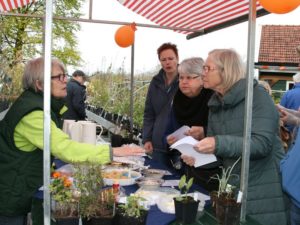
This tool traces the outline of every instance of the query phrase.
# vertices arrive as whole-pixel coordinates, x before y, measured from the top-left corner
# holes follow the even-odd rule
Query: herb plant
[[[219,197],[223,194],[224,194],[228,197],[232,197],[233,195],[234,186],[233,186],[228,183],[229,179],[233,176],[239,176],[235,174],[232,174],[232,172],[234,168],[241,158],[237,158],[239,159],[230,167],[229,166],[226,170],[223,166],[221,176],[218,174],[217,174],[210,178],[215,179],[217,179],[219,182],[219,186],[217,194],[218,198]]]
[[[181,195],[177,197],[176,198],[177,201],[187,201],[188,197],[188,192],[191,187],[193,183],[194,178],[193,177],[191,178],[187,181],[187,179],[185,175],[183,175],[180,180],[179,183],[178,188],[180,189],[180,193],[185,195],[181,196],[183,195]]]
[[[141,216],[142,215],[142,211],[146,211],[147,210],[143,205],[141,202],[145,201],[145,199],[137,195],[131,194],[131,195],[127,197],[127,199],[126,204],[119,204],[121,205],[117,206],[123,210],[123,212],[121,212],[127,216],[131,217],[135,217],[137,218]]]

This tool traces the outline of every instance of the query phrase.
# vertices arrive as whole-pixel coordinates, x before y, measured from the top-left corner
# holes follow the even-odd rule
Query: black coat
[[[82,85],[77,81],[73,79],[72,79],[68,82],[67,87],[67,91],[66,104],[68,108],[67,112],[64,115],[64,119],[83,120],[86,118],[85,108],[86,90],[86,86]]]

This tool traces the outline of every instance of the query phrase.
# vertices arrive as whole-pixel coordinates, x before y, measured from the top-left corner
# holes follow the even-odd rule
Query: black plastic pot
[[[175,212],[176,220],[181,223],[184,224],[190,224],[195,222],[198,208],[199,202],[200,201],[195,201],[192,197],[188,196],[188,200],[186,201],[179,201],[174,198],[175,208]]]
[[[55,221],[53,221],[53,224],[58,225],[79,225],[79,219],[78,217],[74,218],[72,217],[68,217],[66,218],[55,218]]]
[[[147,218],[148,212],[149,211],[142,211],[141,214],[142,214],[141,216],[137,218],[138,217],[130,217],[126,215],[123,214],[121,210],[117,210],[117,212],[114,218],[114,225],[146,225]]]
[[[114,223],[113,224],[114,217],[92,217],[94,218],[86,219],[82,219],[82,224],[85,225],[113,225]]]
[[[240,216],[241,204],[236,202],[234,199],[217,199],[216,202],[216,217],[220,225],[236,225],[240,224]]]

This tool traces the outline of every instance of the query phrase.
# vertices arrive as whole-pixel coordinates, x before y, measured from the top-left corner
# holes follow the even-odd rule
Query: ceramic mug
[[[72,122],[69,122],[67,131],[71,139],[82,143],[87,143],[95,145],[96,144],[98,139],[102,139],[100,137],[103,131],[103,130],[102,126],[90,121],[80,121],[74,122],[76,121]],[[96,132],[97,127],[101,127],[101,131],[99,135],[97,137]]]
[[[63,130],[62,128],[63,132],[64,132],[69,135],[70,139],[71,138],[70,129],[71,124],[75,123],[75,120],[64,120],[63,125]]]
[[[81,121],[79,122],[82,126],[82,142],[85,143],[93,144],[95,145],[100,137],[103,131],[103,127],[93,122],[87,121]],[[101,130],[100,134],[98,135],[96,135],[96,130],[98,126]]]

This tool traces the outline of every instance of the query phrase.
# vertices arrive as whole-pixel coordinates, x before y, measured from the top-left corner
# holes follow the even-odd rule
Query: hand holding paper
[[[190,129],[190,127],[185,125],[181,127],[174,132],[169,135],[172,136],[178,140],[179,140],[187,136],[185,133]]]
[[[187,136],[179,140],[169,147],[175,149],[176,149],[181,152],[181,154],[193,157],[195,158],[195,162],[194,167],[198,167],[215,161],[217,160],[215,155],[213,154],[205,154],[198,152],[194,149],[194,145],[198,142],[197,140],[190,136]]]

